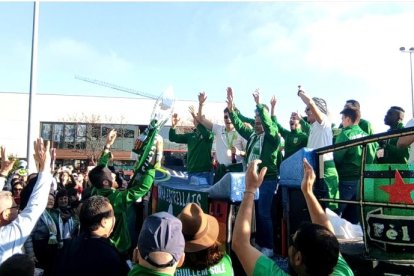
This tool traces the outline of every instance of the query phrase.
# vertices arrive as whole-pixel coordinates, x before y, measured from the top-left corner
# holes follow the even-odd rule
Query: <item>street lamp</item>
[[[400,47],[400,51],[405,53],[409,53],[410,55],[410,64],[411,82],[411,89],[412,103],[412,107],[413,119],[414,117],[414,98],[413,81],[413,76],[412,59],[412,53],[414,53],[414,47],[412,47],[407,50],[406,51],[405,47]]]

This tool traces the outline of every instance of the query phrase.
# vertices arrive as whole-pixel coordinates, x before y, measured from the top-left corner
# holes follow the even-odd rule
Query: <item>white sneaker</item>
[[[273,254],[273,249],[263,247],[261,250],[262,254],[263,254],[268,257],[270,258],[273,257],[274,253]]]

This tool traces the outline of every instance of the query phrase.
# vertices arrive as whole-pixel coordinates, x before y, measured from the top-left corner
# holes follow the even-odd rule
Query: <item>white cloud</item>
[[[251,69],[262,64],[275,72],[277,78],[277,72],[290,72],[292,76],[321,75],[325,74],[330,77],[323,83],[313,85],[331,104],[335,114],[339,112],[346,98],[355,98],[360,100],[364,115],[373,122],[377,129],[384,130],[382,119],[390,105],[400,105],[406,109],[407,118],[411,117],[411,102],[408,57],[399,52],[399,46],[414,47],[414,41],[407,41],[414,25],[414,9],[404,4],[400,6],[392,3],[378,5],[378,3],[324,3],[291,5],[289,11],[280,5],[266,6],[259,5],[255,10],[249,7],[250,14],[261,18],[249,21],[250,24],[255,23],[250,28],[244,49],[227,67],[230,73],[248,76],[253,75]],[[287,107],[280,107],[286,121],[290,113]],[[224,29],[242,30],[241,26],[228,26],[228,20]],[[276,79],[274,84],[280,86],[288,80]],[[292,97],[281,95],[292,102]]]
[[[77,74],[92,77],[98,76],[103,78],[107,78],[129,74],[133,71],[134,67],[129,61],[119,56],[116,52],[111,50],[103,51],[95,48],[87,43],[68,38],[58,38],[48,42],[45,47],[40,48],[39,60],[40,64],[39,75],[39,90],[43,92],[48,92],[52,91],[57,92],[61,91],[76,90],[72,88],[59,86],[60,81],[71,79]],[[49,83],[50,76],[55,76],[54,82]]]

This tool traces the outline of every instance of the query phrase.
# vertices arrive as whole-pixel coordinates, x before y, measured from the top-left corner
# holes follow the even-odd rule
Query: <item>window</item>
[[[43,123],[42,125],[41,132],[41,137],[45,140],[51,140],[52,132],[52,124],[47,123]]]
[[[56,144],[56,147],[61,148],[62,143],[63,141],[63,129],[64,125],[62,124],[54,124],[53,127],[52,141],[56,143],[53,144]]]

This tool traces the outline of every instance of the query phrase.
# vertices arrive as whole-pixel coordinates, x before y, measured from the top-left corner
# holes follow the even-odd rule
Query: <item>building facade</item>
[[[131,152],[136,138],[146,127],[150,120],[155,100],[135,97],[107,97],[47,94],[36,94],[32,101],[32,108],[31,129],[32,137],[41,137],[46,140],[50,140],[57,151],[56,158],[57,165],[64,165],[75,162],[75,166],[86,166],[92,157],[98,155],[102,149],[108,132],[112,129],[117,129],[118,137],[113,147],[114,158],[119,165],[129,166],[134,158],[134,154]],[[1,107],[0,112],[0,144],[6,146],[8,153],[22,159],[26,159],[27,151],[27,145],[32,146],[32,141],[28,142],[29,95],[25,93],[8,93],[2,92],[0,96]],[[181,123],[183,130],[191,128],[192,122],[188,109],[189,105],[199,106],[197,101],[176,100],[174,110],[182,118]],[[185,146],[169,142],[168,133],[170,125],[170,121],[159,131],[164,140],[164,148],[167,155],[175,154],[181,156],[186,150]],[[224,102],[209,102],[203,110],[207,118],[215,122],[222,122],[222,112],[216,112],[224,109],[226,105]],[[197,98],[196,93],[193,98]]]

